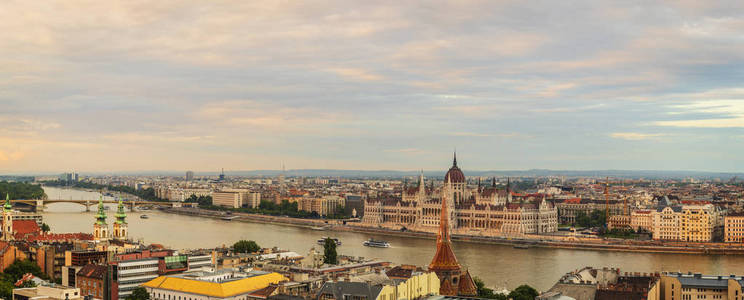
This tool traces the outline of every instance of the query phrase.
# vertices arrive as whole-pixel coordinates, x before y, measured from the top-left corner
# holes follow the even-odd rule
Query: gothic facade
[[[441,203],[443,198],[450,202],[450,226],[453,233],[460,234],[492,236],[535,234],[549,233],[557,231],[557,211],[554,205],[538,195],[520,195],[512,192],[508,183],[506,188],[496,188],[495,180],[488,186],[478,183],[477,187],[468,187],[465,176],[458,166],[455,158],[452,166],[446,174],[443,186],[436,189],[432,184],[426,186],[423,174],[420,175],[417,186],[412,187],[404,186],[400,198],[376,199],[366,199],[362,226],[394,229],[404,229],[426,232],[437,232],[440,220]],[[449,197],[443,197],[443,191],[448,191]]]

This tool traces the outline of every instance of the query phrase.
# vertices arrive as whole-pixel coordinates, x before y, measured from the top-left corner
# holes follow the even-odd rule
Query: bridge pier
[[[44,203],[43,199],[39,199],[41,200],[36,200],[36,206],[35,208],[36,212],[43,212],[44,210]]]
[[[86,212],[90,212],[90,201],[88,200],[86,200],[85,205],[85,210]]]

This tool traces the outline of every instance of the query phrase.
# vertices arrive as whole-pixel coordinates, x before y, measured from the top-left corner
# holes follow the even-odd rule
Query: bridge
[[[45,199],[30,199],[28,200],[11,200],[10,203],[20,203],[28,205],[32,207],[38,212],[43,211],[46,204],[61,203],[73,203],[83,205],[86,209],[86,211],[90,211],[91,206],[96,206],[99,201],[97,200],[86,200],[64,199],[55,200]],[[132,210],[137,206],[150,205],[180,207],[195,207],[198,203],[176,202],[164,202],[152,201],[128,200],[122,202]],[[103,204],[118,204],[118,200],[103,200]]]

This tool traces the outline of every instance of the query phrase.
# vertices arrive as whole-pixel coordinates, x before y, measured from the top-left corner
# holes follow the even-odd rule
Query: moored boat
[[[363,244],[364,246],[381,248],[389,248],[390,246],[390,244],[386,241],[380,240],[376,240],[371,238],[368,240],[363,242]]]
[[[141,217],[139,218],[143,219],[147,219],[150,217],[148,215],[144,214],[139,216]]]

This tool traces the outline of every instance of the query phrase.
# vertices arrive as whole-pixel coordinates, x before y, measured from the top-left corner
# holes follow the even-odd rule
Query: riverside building
[[[432,185],[426,187],[422,173],[417,187],[405,187],[400,199],[366,199],[361,226],[395,229],[404,229],[426,232],[437,232],[439,226],[441,206],[444,190],[451,194],[452,208],[450,212],[451,227],[452,233],[491,236],[553,233],[557,231],[557,210],[553,204],[545,200],[544,195],[520,195],[512,192],[508,183],[506,189],[497,188],[494,181],[490,187],[479,184],[474,188],[469,188],[463,173],[457,165],[456,156],[452,166],[445,175],[443,186],[437,189]]]
[[[671,205],[667,196],[659,201],[657,209],[653,214],[653,239],[660,240],[697,242],[710,242],[713,238],[713,234],[717,219],[717,214],[713,205],[709,204],[699,205]]]

